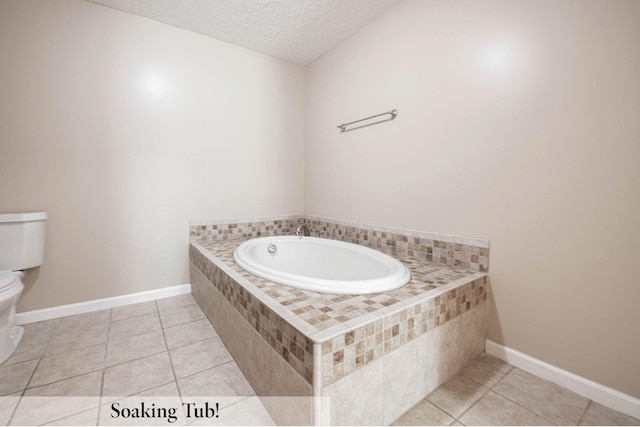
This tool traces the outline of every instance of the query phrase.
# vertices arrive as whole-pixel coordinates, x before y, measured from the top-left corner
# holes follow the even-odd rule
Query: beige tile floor
[[[242,425],[274,425],[271,418],[194,299],[191,294],[25,325],[25,336],[15,353],[0,366],[0,425],[27,425],[50,424],[73,425],[136,425],[155,424],[174,425],[195,424]],[[182,402],[193,403],[202,409],[206,400],[213,406],[217,402],[218,418],[184,418],[184,411],[176,422],[167,423],[170,414],[156,413],[160,418],[111,418],[114,413],[111,404],[121,396],[131,396],[126,400],[119,400],[118,409],[141,410],[141,402],[152,408],[183,408]]]
[[[462,369],[460,373],[432,393],[397,420],[393,425],[640,425],[640,420],[630,417],[599,404],[566,389],[542,379],[486,354],[481,354]]]
[[[184,295],[164,299],[25,325],[25,337],[12,357],[0,365],[0,425],[111,425],[115,424],[134,425],[273,425],[272,419],[191,295]],[[639,420],[626,416],[538,378],[483,353],[459,373],[396,421],[396,425],[474,425],[493,424],[526,425],[531,424],[640,425]],[[131,418],[112,418],[114,402],[133,411],[145,402],[146,409],[181,408],[189,401],[204,409],[204,403],[217,404],[217,418],[185,418],[182,411],[177,421],[169,423],[165,414],[153,419]]]

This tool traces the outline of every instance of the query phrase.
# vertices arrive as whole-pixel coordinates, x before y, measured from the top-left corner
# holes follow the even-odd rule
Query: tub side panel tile
[[[418,338],[395,350],[384,357],[384,384],[384,404],[383,425],[389,425],[429,394],[428,379],[426,370],[428,353],[428,335],[424,334]]]
[[[312,425],[313,415],[313,391],[310,385],[284,361],[254,328],[238,312],[200,271],[192,265],[191,280],[194,295],[241,370],[261,400],[275,422],[279,425]]]
[[[323,404],[322,425],[383,425],[384,383],[384,361],[380,359],[333,383],[322,389]],[[325,400],[328,396],[328,405],[324,405]],[[324,409],[329,406],[328,410]]]
[[[484,346],[487,322],[487,303],[483,302],[473,309],[432,330],[427,333],[429,342],[427,360],[427,390],[432,391],[452,377],[465,365],[478,355],[484,351]]]

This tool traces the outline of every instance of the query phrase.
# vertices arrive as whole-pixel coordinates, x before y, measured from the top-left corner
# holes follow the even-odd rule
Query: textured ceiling
[[[384,13],[403,0],[87,0],[92,2],[205,35],[275,57],[306,65]]]

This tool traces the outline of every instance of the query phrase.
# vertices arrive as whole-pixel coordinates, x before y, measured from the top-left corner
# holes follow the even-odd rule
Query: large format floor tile
[[[187,345],[210,338],[216,337],[217,333],[207,318],[190,322],[184,323],[169,327],[164,330],[165,337],[168,349],[171,349]]]
[[[580,425],[616,425],[625,426],[640,425],[639,420],[621,413],[598,403],[594,402],[590,402],[589,406],[581,420]]]
[[[430,425],[437,424],[460,425],[633,425],[640,425],[640,420],[633,418],[589,400],[573,392],[514,367],[505,362],[483,353],[477,357],[463,368],[460,373],[441,386],[395,421],[395,425]]]
[[[192,296],[190,294],[25,325],[25,336],[13,356],[0,365],[0,425],[186,425],[190,424],[245,425],[273,425],[273,421]],[[113,403],[128,405],[130,409],[139,408],[142,402],[149,407],[175,408],[180,417],[175,423],[167,424],[166,419],[150,418],[114,418]],[[215,420],[204,418],[186,418],[182,402],[220,407]]]
[[[116,339],[110,340],[108,345],[106,359],[106,366],[108,367],[138,359],[166,351],[167,349],[163,336],[162,330],[156,330],[137,335]]]
[[[443,410],[447,413],[456,418],[462,414],[488,390],[476,382],[462,375],[458,375],[440,387],[428,396],[427,400]]]
[[[179,296],[24,325],[25,336],[14,354],[0,366],[0,425],[132,425],[167,424],[165,419],[113,419],[111,405],[116,402],[133,405],[158,403],[158,407],[174,407],[181,416],[173,425],[274,425],[271,417],[192,296],[188,294]],[[640,420],[627,416],[525,372],[483,353],[467,365],[459,373],[396,420],[394,425],[545,425],[554,424],[607,425],[640,425]],[[218,407],[214,418],[186,418],[182,402]]]
[[[160,320],[157,312],[152,313],[136,317],[127,318],[111,322],[109,332],[109,339],[125,338],[131,336],[138,335],[156,330],[157,331],[161,330]]]
[[[26,390],[13,416],[12,424],[19,425],[40,425],[75,415],[98,406],[100,399],[100,384],[102,373],[97,371],[42,386]]]
[[[518,404],[542,416],[555,424],[562,425],[576,425],[587,407],[589,400],[573,392],[514,367],[493,389],[496,392]]]
[[[105,369],[104,375],[103,394],[107,396],[121,397],[122,396],[129,396],[170,382],[175,379],[172,370],[170,359],[167,352],[157,354],[118,365]]]
[[[106,347],[105,343],[93,346],[85,347],[80,349],[44,357],[40,360],[36,370],[27,387],[34,387],[58,381],[86,373],[102,369],[104,366],[104,358]]]
[[[522,407],[510,400],[490,390],[458,420],[465,425],[552,425],[549,421]]]
[[[427,400],[425,399],[416,405],[409,411],[399,418],[392,424],[399,426],[405,425],[409,426],[418,425],[450,425],[456,420],[445,412],[437,407]]]
[[[37,366],[38,361],[29,361],[5,366],[0,364],[0,377],[3,381],[0,381],[0,395],[6,395],[14,392],[21,391],[25,389],[33,373]]]
[[[229,353],[219,337],[214,337],[209,339],[173,349],[170,352],[175,372],[176,378],[182,378],[223,364],[233,360],[231,354]]]

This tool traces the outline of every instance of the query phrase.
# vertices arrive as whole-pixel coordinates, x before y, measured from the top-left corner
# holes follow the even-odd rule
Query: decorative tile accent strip
[[[305,220],[312,231],[312,235],[359,244],[376,249],[394,256],[405,256],[414,257],[419,260],[438,263],[473,271],[488,271],[489,263],[489,246],[487,240],[448,235],[437,233],[429,233],[375,226],[360,225],[310,216],[306,216]]]
[[[294,234],[296,229],[304,220],[302,216],[297,215],[293,216],[277,217],[248,220],[193,221],[190,224],[190,238],[198,241],[209,240],[222,240],[235,239],[243,237],[256,237],[276,235],[289,235]]]
[[[190,237],[198,241],[213,240],[226,240],[244,237],[255,237],[275,235],[292,235],[300,224],[304,222],[309,226],[312,235],[354,243],[373,248],[394,256],[405,257],[412,257],[418,260],[437,263],[472,271],[487,272],[489,267],[489,244],[488,240],[437,233],[425,232],[353,223],[306,215],[285,216],[236,220],[200,221],[190,221]]]
[[[320,380],[323,387],[341,378],[486,301],[488,284],[487,274],[479,272],[488,270],[488,241],[431,233],[409,232],[402,234],[397,230],[380,227],[356,226],[309,217],[293,216],[233,223],[228,221],[192,222],[190,234],[200,247],[190,246],[190,259],[246,320],[295,371],[310,384]],[[411,272],[411,281],[401,288],[383,293],[368,295],[335,295],[302,290],[270,282],[246,272],[235,263],[233,252],[240,243],[248,238],[270,235],[291,234],[303,220],[310,225],[313,234],[364,245],[389,253],[405,264]],[[321,378],[313,378],[313,342],[321,344]]]

